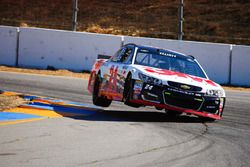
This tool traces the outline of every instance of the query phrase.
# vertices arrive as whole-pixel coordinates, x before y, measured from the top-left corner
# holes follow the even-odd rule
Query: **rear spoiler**
[[[110,59],[111,57],[112,56],[106,55],[98,54],[97,59]]]

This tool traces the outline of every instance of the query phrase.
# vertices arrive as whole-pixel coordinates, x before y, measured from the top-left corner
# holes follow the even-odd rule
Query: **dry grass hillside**
[[[152,37],[167,38],[176,39],[177,29],[178,0],[104,0],[100,1],[96,0],[79,0],[78,26],[77,31],[84,31],[102,33]],[[250,44],[250,0],[184,0],[185,4],[184,9],[184,16],[185,20],[184,25],[185,40],[191,40],[217,42],[243,44]],[[17,0],[0,0],[0,25],[26,26],[62,29],[70,30],[72,19],[72,0]]]

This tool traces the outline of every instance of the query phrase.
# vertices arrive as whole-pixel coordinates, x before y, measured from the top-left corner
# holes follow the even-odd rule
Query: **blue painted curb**
[[[34,108],[41,109],[51,110],[57,112],[63,112],[75,114],[82,114],[87,115],[94,114],[97,112],[93,111],[92,111],[86,108],[87,109],[79,108],[74,108],[74,106],[70,107],[61,106],[61,105],[50,104],[46,104],[38,102],[34,102],[29,104],[23,105],[21,106],[26,106]]]
[[[37,118],[41,118],[43,117],[35,115],[29,114],[18,113],[6,112],[0,112],[0,121],[6,121],[19,120],[26,119]]]

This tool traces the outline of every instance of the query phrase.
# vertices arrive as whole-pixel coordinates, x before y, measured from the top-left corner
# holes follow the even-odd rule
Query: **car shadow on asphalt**
[[[173,117],[170,116],[161,111],[150,110],[144,111],[146,110],[137,110],[133,109],[129,110],[114,110],[110,109],[104,110],[101,108],[97,108],[90,106],[78,106],[67,104],[69,105],[57,104],[52,104],[40,102],[34,102],[28,105],[28,106],[32,108],[37,108],[47,111],[45,110],[50,110],[64,117],[66,117],[79,120],[94,121],[102,121],[125,122],[170,122],[193,123],[202,123],[202,120],[197,117],[189,115],[185,115],[183,114],[179,116]]]
[[[75,119],[79,120],[96,121],[107,121],[126,122],[169,122],[188,123],[202,123],[202,121],[198,117],[186,115],[182,115],[174,117],[169,116],[164,113],[159,112],[141,111],[131,111],[103,110],[99,110],[94,113],[90,115],[84,116],[71,116],[69,117]]]

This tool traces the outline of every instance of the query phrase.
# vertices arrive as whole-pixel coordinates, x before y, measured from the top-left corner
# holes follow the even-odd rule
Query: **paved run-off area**
[[[108,109],[91,111],[92,115],[83,115],[48,118],[47,115],[43,120],[0,126],[0,166],[22,166],[26,167],[33,166],[186,166],[234,166],[250,166],[250,109],[250,92],[238,91],[227,91],[227,100],[223,118],[213,123],[204,123],[195,117],[183,115],[176,118],[168,118],[163,112],[159,112],[152,108],[142,108],[136,109],[125,106],[121,103],[114,102]],[[72,101],[83,104],[91,105],[91,97],[86,90],[87,80],[65,77],[58,77],[0,72],[0,90],[19,92],[23,94],[34,94],[38,96],[53,97],[48,100],[61,99],[63,101]]]

